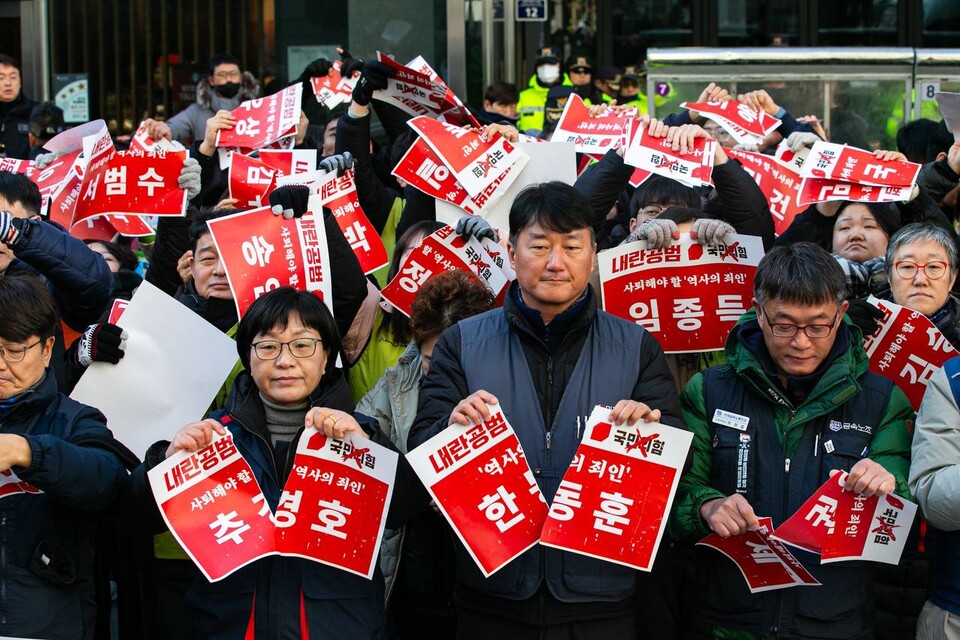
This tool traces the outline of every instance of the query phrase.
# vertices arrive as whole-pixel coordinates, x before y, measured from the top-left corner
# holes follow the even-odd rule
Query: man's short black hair
[[[0,307],[3,311],[0,315],[0,339],[10,342],[24,342],[35,336],[45,340],[54,335],[59,319],[57,308],[51,293],[36,276],[23,274],[0,277]]]
[[[288,286],[283,286],[266,293],[255,300],[246,311],[237,328],[236,341],[239,357],[245,369],[250,371],[250,354],[251,346],[257,336],[265,334],[274,329],[284,331],[292,318],[297,317],[303,326],[317,331],[323,343],[321,347],[329,353],[327,360],[325,374],[334,370],[341,345],[339,333],[332,315],[322,300],[314,293],[297,290]]]
[[[902,125],[896,134],[896,141],[897,149],[906,156],[909,161],[917,163],[927,163],[927,150],[937,125],[934,121],[926,118],[922,118]]]
[[[0,170],[0,196],[12,205],[19,202],[30,216],[40,215],[41,209],[41,197],[39,189],[35,183],[31,181],[23,174],[16,174]]]
[[[775,247],[760,260],[754,280],[754,296],[760,304],[773,299],[793,304],[810,306],[833,302],[840,304],[847,296],[848,288],[842,268],[828,251],[810,242],[796,242],[788,245]]]
[[[209,75],[213,76],[216,67],[220,65],[229,64],[235,64],[242,72],[242,67],[239,59],[231,54],[225,53],[217,53],[210,59]]]
[[[0,54],[0,65],[12,66],[18,70],[18,72],[22,72],[21,64],[17,59],[11,56],[4,54]]]
[[[198,242],[202,237],[210,232],[206,222],[229,215],[242,212],[244,210],[235,208],[215,209],[209,209],[205,208],[198,211],[191,221],[188,231],[188,238],[191,251],[196,252]]]
[[[517,86],[514,84],[501,81],[496,81],[487,88],[484,94],[484,100],[488,101],[492,104],[513,105],[519,103],[519,94]]]
[[[51,102],[42,102],[34,107],[31,112],[29,125],[31,134],[43,143],[47,141],[63,131],[65,127],[64,114],[63,110]]]
[[[700,197],[696,190],[664,176],[653,175],[638,186],[630,200],[630,217],[636,217],[642,207],[651,205],[687,207],[688,208],[702,208]]]
[[[592,211],[589,203],[583,195],[572,186],[558,181],[552,181],[528,186],[519,193],[512,204],[509,215],[510,244],[516,246],[517,239],[522,230],[537,223],[546,230],[561,233],[568,233],[583,229],[589,229],[593,240],[594,229]]]

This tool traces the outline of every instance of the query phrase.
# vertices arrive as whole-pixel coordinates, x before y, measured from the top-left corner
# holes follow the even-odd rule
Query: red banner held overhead
[[[267,207],[207,221],[224,267],[238,311],[239,317],[243,317],[248,307],[261,295],[280,286],[291,286],[302,291],[311,291],[320,296],[332,311],[332,286],[330,278],[330,264],[324,225],[322,220],[314,216],[313,211],[320,211],[319,204],[314,196],[311,200],[310,211],[301,218],[287,219],[275,215]]]

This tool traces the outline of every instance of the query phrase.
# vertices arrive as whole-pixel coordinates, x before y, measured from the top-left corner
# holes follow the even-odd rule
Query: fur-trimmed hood
[[[261,96],[261,83],[248,71],[243,71],[240,90],[237,95],[232,98],[225,98],[215,93],[211,87],[207,77],[202,78],[197,84],[196,93],[196,103],[206,109],[211,109],[215,112],[221,109],[231,110],[237,107],[241,102]]]

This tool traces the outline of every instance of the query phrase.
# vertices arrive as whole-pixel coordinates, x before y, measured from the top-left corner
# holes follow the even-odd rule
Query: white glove
[[[671,220],[655,218],[645,221],[635,229],[631,236],[641,240],[646,240],[648,244],[648,249],[662,249],[671,245],[673,238],[679,238],[679,230],[676,224]]]

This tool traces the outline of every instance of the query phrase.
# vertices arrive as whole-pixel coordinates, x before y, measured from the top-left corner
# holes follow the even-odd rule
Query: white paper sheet
[[[509,213],[511,205],[519,192],[531,184],[553,181],[559,181],[572,185],[576,179],[576,160],[575,145],[571,143],[527,143],[519,142],[515,145],[529,156],[529,160],[520,174],[509,187],[505,193],[498,198],[484,217],[494,228],[509,232]],[[454,227],[456,223],[465,213],[460,207],[437,199],[436,208],[437,220]]]
[[[117,364],[93,363],[84,374],[71,395],[73,399],[101,410],[108,419],[108,426],[116,437],[142,459],[149,446],[159,440],[170,440],[183,425],[203,418],[208,407],[238,359],[235,342],[211,324],[173,298],[145,281],[133,297],[118,324],[128,332],[124,358]]]

